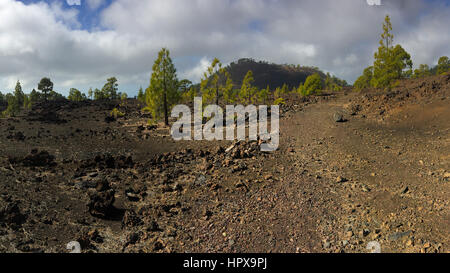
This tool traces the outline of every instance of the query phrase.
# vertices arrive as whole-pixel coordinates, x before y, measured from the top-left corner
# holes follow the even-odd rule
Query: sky
[[[169,48],[180,79],[186,78],[197,83],[213,58],[218,57],[224,65],[244,57],[276,63],[316,66],[352,83],[373,60],[373,55],[377,48],[385,15],[390,14],[393,26],[394,42],[400,44],[410,53],[415,66],[422,64],[435,65],[440,56],[450,56],[450,0],[223,0],[0,0],[0,93],[12,92],[19,79],[26,94],[36,87],[41,77],[50,77],[54,83],[54,90],[67,96],[70,88],[76,88],[86,93],[89,88],[101,88],[109,77],[115,76],[118,80],[120,91],[135,96],[141,85],[144,89],[148,86],[152,66],[159,50],[163,47]],[[382,5],[368,5],[379,1]]]

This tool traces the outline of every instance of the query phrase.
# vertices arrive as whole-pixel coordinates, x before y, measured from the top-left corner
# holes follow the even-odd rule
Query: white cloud
[[[439,56],[450,55],[450,34],[447,29],[450,24],[450,7],[442,1],[411,0],[383,1],[383,6],[368,6],[365,0],[318,1],[310,0],[189,0],[116,0],[101,12],[101,30],[82,31],[78,10],[74,8],[65,8],[57,1],[26,4],[11,0],[0,0],[0,89],[4,92],[13,89],[16,81],[20,78],[26,92],[34,88],[41,77],[48,76],[54,81],[56,90],[66,93],[70,86],[85,90],[91,87],[101,87],[107,77],[116,76],[123,91],[135,93],[139,86],[148,84],[152,64],[160,48],[168,47],[178,70],[180,77],[198,81],[212,58],[217,57],[225,64],[243,57],[247,57],[275,62],[317,66],[351,82],[371,63],[377,46],[384,16],[389,13],[392,19],[396,42],[401,44],[412,56],[414,63],[436,63]],[[85,0],[90,9],[96,10],[105,4],[104,0]]]
[[[181,73],[182,78],[185,78],[190,79],[195,82],[199,82],[210,65],[212,61],[207,58],[208,57],[203,57],[196,66],[195,66],[191,69],[185,71]]]
[[[105,3],[105,0],[86,0],[87,3],[89,8],[92,10],[96,10],[102,5]]]

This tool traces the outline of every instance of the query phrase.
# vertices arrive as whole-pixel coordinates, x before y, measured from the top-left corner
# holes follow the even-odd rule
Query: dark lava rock
[[[112,116],[106,116],[104,120],[105,120],[106,123],[110,123],[116,121],[116,119]]]
[[[126,189],[125,190],[125,194],[129,200],[134,202],[139,201],[142,197],[146,196],[146,191],[147,189],[144,184],[136,183],[132,185],[134,186],[129,187]]]
[[[16,132],[15,134],[11,135],[8,136],[7,139],[12,139],[18,141],[24,141],[26,138],[22,132]]]
[[[93,216],[101,218],[106,218],[110,212],[114,209],[113,204],[115,200],[115,191],[110,186],[106,180],[102,180],[97,183],[96,190],[89,193],[89,198],[90,200],[87,205],[89,210],[89,213]]]
[[[56,111],[58,107],[51,107],[47,108],[46,106],[50,106],[48,105],[39,105],[40,109],[35,111],[30,111],[28,115],[30,118],[27,119],[30,121],[38,121],[51,124],[60,124],[67,123],[67,120],[63,119],[62,120],[56,112]],[[56,109],[51,109],[54,108]]]
[[[77,239],[77,242],[79,242],[82,249],[95,249],[95,247],[93,243],[103,243],[103,238],[98,231],[98,230],[94,229],[96,230],[91,230],[89,231],[85,230],[81,232]]]
[[[86,160],[82,162],[81,168],[91,168],[106,169],[104,168],[111,169],[126,169],[134,167],[134,163],[132,157],[130,156],[127,157],[123,155],[116,157],[115,157],[110,154],[105,154],[107,155],[97,155],[95,158]]]
[[[357,115],[361,110],[362,112],[362,106],[358,104],[353,104],[350,109],[351,111],[351,115]]]
[[[21,211],[19,207],[19,203],[16,201],[8,200],[6,201],[1,201],[0,204],[1,205],[0,210],[0,226],[3,226],[3,224],[15,230],[19,228],[25,222],[26,218],[26,217]]]
[[[124,215],[122,221],[122,228],[133,227],[135,227],[143,224],[142,220],[141,219],[135,212],[131,210],[127,210]]]
[[[17,163],[22,163],[23,166],[30,167],[44,167],[48,166],[49,167],[57,165],[54,161],[55,157],[48,152],[44,150],[39,152],[37,149],[33,149],[30,154],[21,159],[22,158],[9,158],[10,163],[14,164]]]

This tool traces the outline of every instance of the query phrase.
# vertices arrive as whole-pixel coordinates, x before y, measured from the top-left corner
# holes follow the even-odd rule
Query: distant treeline
[[[53,90],[53,83],[50,78],[44,77],[38,84],[37,88],[39,92],[34,89],[28,94],[24,94],[20,81],[17,81],[15,89],[13,93],[2,94],[0,91],[0,109],[6,109],[0,112],[2,117],[17,115],[21,109],[30,109],[35,102],[46,101],[69,100],[72,101],[83,101],[89,99],[101,100],[116,99],[127,99],[127,94],[118,91],[118,85],[116,77],[109,78],[101,90],[97,89],[93,90],[90,88],[87,95],[75,88],[71,88],[67,98],[61,94]]]

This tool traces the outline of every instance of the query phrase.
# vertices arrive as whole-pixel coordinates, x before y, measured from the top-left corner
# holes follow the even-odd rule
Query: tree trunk
[[[163,99],[164,101],[164,109],[165,121],[165,125],[167,126],[169,125],[168,116],[168,111],[167,100],[166,91],[164,91]]]
[[[163,98],[165,121],[165,125],[168,126],[169,124],[168,117],[168,113],[167,96],[166,80],[166,76],[165,69],[164,67],[163,77],[163,81],[164,91]]]
[[[219,103],[219,88],[220,87],[216,86],[216,104],[218,107]]]

